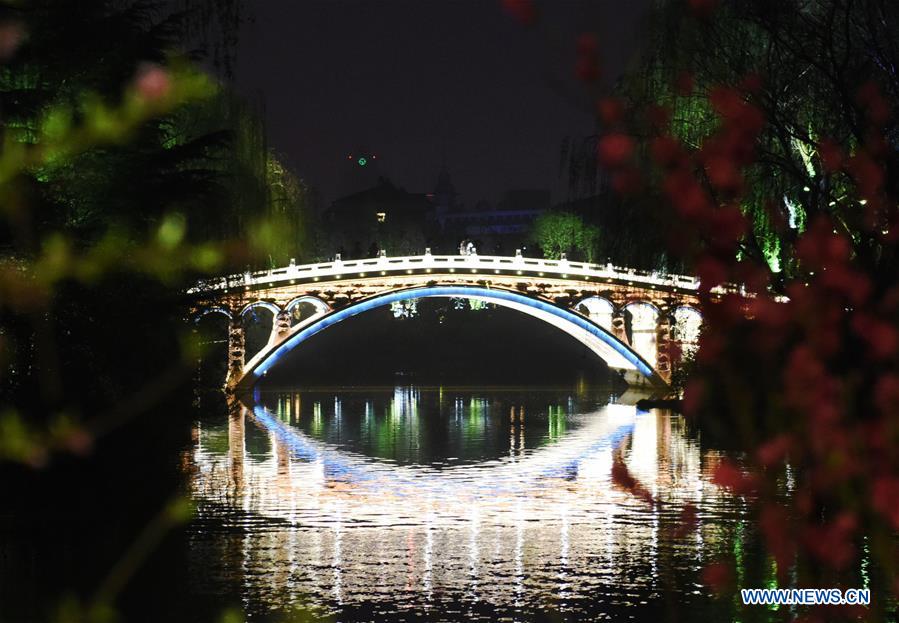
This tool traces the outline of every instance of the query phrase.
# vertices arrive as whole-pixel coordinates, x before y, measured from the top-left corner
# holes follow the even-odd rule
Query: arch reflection
[[[661,412],[639,412],[632,406],[537,396],[400,387],[384,392],[298,392],[282,394],[268,404],[236,409],[226,426],[200,426],[191,456],[194,466],[191,486],[203,516],[220,515],[226,506],[231,552],[205,549],[211,541],[196,536],[195,564],[212,565],[238,585],[245,602],[264,611],[290,594],[326,608],[362,604],[407,602],[419,612],[450,601],[515,608],[542,604],[577,611],[586,599],[601,595],[604,603],[623,605],[659,593],[666,581],[659,568],[680,568],[696,575],[704,560],[714,556],[724,534],[713,513],[700,513],[700,527],[683,541],[672,542],[680,509],[687,502],[729,514],[728,499],[709,483],[708,472],[715,455],[703,452],[687,434],[682,420]],[[435,461],[409,460],[408,446],[423,438],[436,421],[446,434],[470,444],[502,440],[495,453],[479,461],[441,455]],[[611,471],[616,455],[661,504],[651,507],[612,484]],[[359,441],[380,429],[396,448],[394,456],[379,455]]]

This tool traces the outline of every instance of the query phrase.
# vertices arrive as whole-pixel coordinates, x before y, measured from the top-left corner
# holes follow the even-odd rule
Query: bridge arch
[[[576,304],[574,309],[594,322],[607,330],[612,330],[612,320],[615,314],[615,305],[609,300],[600,296],[590,296],[583,299]]]
[[[240,311],[239,316],[243,317],[247,313],[256,308],[262,308],[266,309],[272,313],[275,318],[282,309],[277,305],[268,301],[261,300],[263,301],[256,301],[246,304]]]
[[[675,308],[672,313],[674,320],[673,327],[673,338],[679,342],[684,356],[692,355],[697,350],[700,332],[703,319],[701,312],[693,306],[686,305],[682,305]]]
[[[676,317],[694,317],[700,321],[702,320],[702,312],[697,308],[691,305],[679,305],[672,310],[672,314]]]
[[[640,310],[646,310],[646,311],[656,315],[661,315],[663,312],[661,308],[654,302],[647,300],[633,299],[635,300],[629,300],[621,309],[633,313],[639,313]]]
[[[203,356],[197,366],[195,380],[202,386],[213,387],[227,381],[227,362],[231,328],[235,321],[232,311],[227,307],[218,305],[195,308],[189,318],[193,321],[193,330],[196,337],[205,350]]]
[[[630,345],[645,358],[651,361],[656,361],[658,350],[657,330],[659,318],[664,314],[659,307],[651,302],[636,300],[625,305],[622,310],[626,316],[626,334]]]
[[[314,317],[293,327],[280,339],[264,348],[246,364],[241,378],[236,385],[237,391],[247,391],[277,363],[279,359],[309,338],[335,324],[369,310],[389,305],[394,302],[427,298],[466,298],[480,300],[516,310],[537,318],[567,333],[585,345],[608,364],[610,368],[620,370],[629,384],[649,384],[663,389],[668,385],[648,361],[636,351],[615,337],[610,331],[578,313],[567,310],[542,299],[536,299],[514,291],[470,285],[443,286],[429,285],[424,287],[415,287],[373,296],[318,317]]]
[[[331,311],[331,307],[322,299],[312,295],[305,295],[294,298],[285,305],[284,310],[291,316],[291,324],[296,324],[296,322],[303,320],[300,308],[303,304],[312,306],[314,310],[313,316],[318,316]]]
[[[230,321],[233,317],[231,311],[224,307],[218,306],[214,306],[201,309],[192,315],[192,320],[196,323],[200,322],[205,316],[212,314],[222,314]]]
[[[237,319],[244,331],[242,349],[245,356],[262,352],[271,341],[273,330],[277,325],[279,316],[282,312],[281,308],[274,303],[264,300],[258,300],[247,304],[240,310]],[[265,310],[270,314],[259,313],[260,310]]]

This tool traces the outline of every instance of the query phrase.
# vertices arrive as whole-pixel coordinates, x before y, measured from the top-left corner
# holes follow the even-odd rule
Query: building
[[[324,223],[328,245],[345,259],[352,259],[377,255],[381,249],[392,255],[422,254],[433,231],[432,223],[433,205],[431,199],[423,193],[410,193],[381,176],[374,185],[336,200],[324,214]]]
[[[379,169],[375,155],[364,154],[351,154],[346,163],[346,187],[356,189],[333,202],[323,215],[324,235],[322,247],[327,253],[340,253],[345,260],[377,255],[382,250],[391,255],[421,254],[429,247],[433,253],[456,254],[462,241],[471,241],[481,254],[513,254],[517,248],[527,248],[533,220],[550,208],[550,191],[539,189],[509,190],[496,206],[480,200],[472,210],[463,205],[445,166],[440,169],[433,193],[411,193],[396,185],[383,175],[373,178],[371,174]]]
[[[494,206],[483,200],[478,202],[473,210],[466,210],[458,205],[455,210],[438,211],[435,215],[441,234],[441,243],[451,242],[457,248],[462,239],[472,240],[480,253],[488,254],[511,255],[516,249],[527,247],[530,243],[529,238],[533,221],[550,208],[550,191],[541,189],[525,189],[507,191],[500,203]]]

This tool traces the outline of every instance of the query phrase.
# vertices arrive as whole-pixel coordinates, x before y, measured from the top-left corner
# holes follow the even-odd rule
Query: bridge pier
[[[624,344],[630,345],[630,341],[628,338],[626,328],[626,321],[623,308],[617,306],[612,315],[611,326],[611,333]]]
[[[232,482],[238,492],[242,490],[245,483],[244,475],[245,439],[245,419],[246,408],[234,399],[229,405],[228,435],[230,470]]]
[[[286,310],[282,309],[275,314],[272,324],[272,329],[268,344],[271,345],[277,343],[291,328],[291,314]]]
[[[232,387],[239,381],[243,374],[243,370],[245,362],[245,332],[242,323],[242,319],[240,313],[234,313],[229,323],[228,340],[228,366],[226,378],[226,387]]]
[[[671,321],[667,313],[660,313],[657,317],[656,338],[656,372],[670,385],[672,374],[671,350],[672,330]]]

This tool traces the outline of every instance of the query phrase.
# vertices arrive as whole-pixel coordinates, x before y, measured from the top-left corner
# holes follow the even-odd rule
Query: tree
[[[577,254],[590,262],[595,261],[600,239],[600,232],[596,226],[585,223],[581,217],[568,212],[551,211],[543,214],[535,220],[532,232],[533,239],[541,248],[545,256],[552,259],[559,259],[563,253],[568,254]]]
[[[773,273],[794,274],[796,237],[818,216],[827,216],[848,236],[859,260],[892,274],[897,264],[893,253],[881,244],[878,233],[895,217],[895,210],[866,199],[863,194],[897,190],[899,158],[891,145],[899,129],[895,116],[899,77],[892,69],[898,61],[899,6],[885,0],[825,0],[774,2],[758,0],[747,2],[724,2],[710,18],[696,17],[685,1],[662,2],[652,18],[651,41],[640,65],[623,80],[620,95],[644,115],[635,134],[643,139],[645,160],[653,158],[648,141],[661,114],[668,133],[691,149],[696,149],[705,184],[715,202],[724,203],[738,195],[750,229],[739,244],[739,255],[767,265]],[[751,158],[739,176],[720,155],[726,146],[709,142],[722,116],[739,115],[739,101],[749,96],[759,115],[745,122],[758,125],[757,140],[749,149]],[[883,181],[871,180],[873,160],[882,161]],[[848,170],[834,164],[841,156],[853,159]],[[859,189],[860,177],[866,177],[869,188]],[[656,144],[656,158],[665,146]]]
[[[202,97],[177,102],[176,79],[185,62],[167,51],[183,42],[190,27],[191,13],[165,13],[146,3],[88,0],[77,5],[56,0],[3,8],[8,37],[14,37],[20,46],[0,69],[0,107],[3,111],[3,130],[9,145],[43,155],[16,176],[16,189],[38,218],[0,221],[2,260],[27,266],[39,260],[49,238],[62,250],[105,248],[111,253],[158,235],[174,246],[185,241],[198,246],[197,255],[180,266],[168,266],[161,255],[152,270],[171,288],[163,296],[170,297],[205,270],[243,270],[247,264],[285,263],[306,245],[307,190],[280,165],[267,147],[264,126],[249,106],[207,80]],[[98,268],[87,292],[66,281],[67,302],[40,321],[54,336],[54,361],[65,364],[72,375],[101,382],[114,394],[130,392],[131,372],[120,366],[100,364],[93,370],[78,338],[66,327],[80,325],[79,317],[102,317],[117,292],[101,290],[103,271]],[[9,350],[0,382],[7,396],[32,403],[31,394],[60,398],[63,393],[40,391],[37,368],[46,368],[33,324],[17,322],[0,303],[0,317]],[[145,118],[137,119],[129,112],[137,98],[157,103]],[[45,154],[45,145],[69,140],[66,151]],[[174,331],[174,326],[157,322],[150,331]],[[156,349],[161,361],[178,356]],[[214,245],[228,241],[226,253]],[[80,133],[93,141],[70,139]],[[39,414],[48,411],[40,405],[32,405]]]
[[[880,593],[898,593],[895,534],[899,526],[899,330],[897,270],[899,247],[899,109],[899,5],[883,0],[733,1],[719,3],[670,1],[658,4],[653,41],[642,65],[622,82],[630,106],[597,103],[605,129],[597,144],[598,157],[619,187],[635,192],[626,182],[640,176],[650,196],[673,214],[673,247],[698,273],[706,323],[684,398],[684,410],[711,439],[745,453],[742,461],[722,461],[715,469],[714,481],[750,502],[781,585],[824,586],[854,581],[873,562]],[[719,592],[733,591],[721,562],[708,568],[706,579]],[[712,289],[737,282],[748,295],[734,291],[719,297]],[[870,617],[886,618],[886,602],[872,609]]]
[[[580,251],[587,262],[593,263],[597,261],[597,256],[601,238],[599,228],[594,225],[584,223],[578,232],[576,239],[576,248]]]
[[[265,261],[269,252],[287,253],[282,233],[299,245],[304,195],[300,185],[275,161],[265,143],[263,126],[251,111],[170,50],[188,45],[190,14],[162,12],[158,4],[112,0],[41,0],[0,6],[0,121],[4,138],[0,155],[0,478],[17,507],[3,517],[3,547],[42,522],[36,510],[44,498],[58,503],[58,525],[78,525],[77,530],[45,530],[39,537],[52,545],[22,568],[16,580],[30,591],[3,602],[6,616],[33,618],[38,600],[60,610],[66,620],[108,620],[128,571],[101,582],[138,533],[148,535],[127,557],[128,570],[141,562],[149,545],[174,524],[188,518],[191,506],[182,499],[167,503],[180,484],[171,469],[186,437],[192,397],[189,384],[203,346],[185,319],[189,313],[183,292],[197,277]],[[115,482],[126,460],[148,471],[137,489]],[[193,6],[234,6],[231,0],[206,0]],[[108,515],[113,507],[123,510],[115,519]],[[77,509],[77,517],[63,515],[67,509]]]

